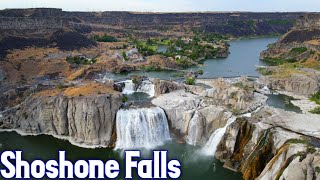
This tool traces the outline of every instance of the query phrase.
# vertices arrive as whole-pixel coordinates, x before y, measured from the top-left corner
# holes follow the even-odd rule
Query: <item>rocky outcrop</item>
[[[37,134],[48,134],[63,137],[67,137],[70,141],[81,145],[98,146],[112,146],[115,140],[113,136],[115,125],[115,116],[117,111],[121,105],[121,100],[122,94],[109,94],[89,96],[67,97],[68,96],[36,97],[32,97],[28,99],[18,107],[8,110],[2,114],[3,118],[0,118],[1,129],[15,129],[26,133]]]
[[[198,131],[193,138],[195,141],[189,143],[196,145],[204,144],[213,132],[215,130],[225,125],[228,119],[232,115],[226,109],[220,106],[205,104],[200,96],[189,93],[183,90],[179,90],[166,94],[160,96],[152,101],[152,103],[164,109],[168,117],[169,125],[172,130],[178,137],[184,141],[187,141],[188,137],[192,128]],[[195,127],[192,127],[191,123],[195,123]]]
[[[152,103],[164,109],[168,117],[170,127],[184,141],[190,141],[192,135],[192,142],[187,142],[193,144],[204,144],[215,130],[225,126],[232,114],[240,114],[253,111],[265,103],[267,98],[263,95],[257,93],[253,93],[253,84],[245,79],[240,79],[236,85],[221,79],[217,80],[210,80],[208,83],[212,85],[213,88],[206,89],[199,86],[185,86],[185,89],[180,90],[161,95],[154,99]]]
[[[250,117],[245,117],[239,118],[227,128],[227,131],[219,146],[216,156],[224,162],[224,166],[230,169],[237,170],[243,173],[243,179],[250,179],[317,179],[319,175],[316,172],[319,165],[320,152],[319,147],[320,136],[319,132],[320,128],[317,124],[319,120],[319,115],[304,115],[290,112],[286,112],[282,110],[266,107],[261,109]]]
[[[319,40],[320,32],[320,13],[316,13],[312,14],[307,14],[300,17],[297,21],[295,26],[291,30],[280,37],[278,41],[274,44],[270,45],[268,49],[260,54],[261,59],[278,62],[282,60],[289,61],[289,62],[296,61],[315,60],[319,60],[318,52],[320,51],[320,44]]]
[[[243,76],[242,78],[232,80],[224,79],[208,80],[203,82],[212,87],[208,89],[200,88],[189,88],[190,91],[201,96],[206,98],[206,100],[213,104],[224,106],[231,110],[236,114],[241,114],[255,110],[259,106],[263,105],[266,100],[266,98],[264,95],[254,92],[254,83]]]
[[[285,33],[293,24],[295,19],[304,13],[215,13],[143,13],[121,12],[67,12],[60,9],[52,9],[41,8],[37,9],[9,9],[0,11],[1,22],[4,22],[0,29],[18,29],[30,26],[30,28],[40,31],[41,29],[45,30],[68,25],[69,27],[81,30],[91,27],[94,30],[122,33],[129,29],[134,29],[137,35],[155,36],[164,33],[175,31],[179,32],[192,30],[190,27],[199,29],[200,31],[220,33],[238,37],[242,36],[265,35],[275,33]],[[179,28],[182,24],[184,28]]]
[[[2,84],[2,83],[7,77],[6,78],[7,75],[5,71],[1,69],[0,70],[0,84]]]
[[[293,93],[296,95],[304,96],[308,97],[320,91],[320,73],[315,71],[304,71],[304,73],[297,74],[293,74],[288,77],[284,78],[275,76],[264,76],[260,78],[259,79],[256,84],[257,87],[262,88],[263,86],[267,86],[270,89],[281,91],[285,91]]]
[[[170,81],[157,79],[151,79],[152,82],[155,86],[155,96],[160,96],[158,95],[169,93],[178,90],[185,89],[185,86],[182,84],[178,83],[174,81]]]

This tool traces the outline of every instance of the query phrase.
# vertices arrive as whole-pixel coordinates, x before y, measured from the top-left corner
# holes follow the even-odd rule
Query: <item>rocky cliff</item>
[[[212,32],[235,37],[269,35],[274,34],[285,33],[293,24],[296,18],[303,14],[301,13],[143,13],[121,12],[67,12],[60,9],[54,9],[40,8],[38,9],[8,9],[0,11],[0,43],[1,45],[0,52],[4,57],[4,52],[11,49],[23,48],[29,46],[39,46],[41,47],[55,44],[49,40],[55,39],[54,34],[58,31],[64,31],[76,34],[88,35],[93,32],[100,33],[108,33],[117,35],[119,37],[127,37],[129,33],[141,38],[152,37],[156,37],[171,36],[178,37],[191,35],[196,32]],[[71,39],[66,39],[65,42],[74,42],[72,40],[80,38],[85,42],[75,47],[87,47],[94,44],[81,36],[75,37],[69,35]],[[19,43],[12,43],[19,40]]]
[[[320,156],[319,145],[319,126],[316,126],[320,118],[316,115],[306,115],[291,113],[276,109],[265,107],[260,110],[251,117],[246,117],[239,118],[232,124],[228,127],[225,135],[219,146],[216,156],[224,162],[226,167],[232,169],[242,171],[244,179],[319,179]]]
[[[279,38],[279,40],[274,44],[270,45],[268,49],[261,53],[261,58],[267,60],[281,61],[281,60],[290,62],[295,61],[305,61],[311,59],[319,61],[320,41],[320,16],[319,12],[314,14],[307,14],[299,18],[292,29]]]
[[[29,98],[20,105],[4,112],[0,119],[1,129],[14,129],[25,133],[38,134],[48,134],[60,137],[67,138],[74,143],[86,146],[113,146],[115,139],[113,136],[115,132],[115,119],[116,113],[122,104],[121,100],[122,94],[109,94],[86,96],[79,96],[75,97],[65,96],[34,96]]]
[[[231,116],[233,114],[237,114],[249,112],[254,110],[265,103],[266,99],[265,95],[258,94],[253,92],[253,83],[244,78],[232,83],[228,82],[222,79],[214,80],[207,80],[206,83],[212,86],[212,88],[206,89],[200,86],[185,86],[185,88],[165,94],[161,95],[153,100],[152,103],[164,109],[168,117],[170,128],[182,141],[186,141],[191,144],[197,144],[202,145],[206,143],[208,139],[215,130],[226,125],[227,121]],[[190,142],[191,135],[193,140]]]

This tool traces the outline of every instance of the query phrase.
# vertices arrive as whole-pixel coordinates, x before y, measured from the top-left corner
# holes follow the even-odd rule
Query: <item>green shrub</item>
[[[316,114],[320,114],[320,106],[315,108],[311,110],[310,109],[310,113]]]
[[[263,68],[261,67],[257,69],[258,72],[263,75],[267,76],[268,75],[272,75],[272,71],[271,71],[266,68]]]
[[[105,34],[101,36],[97,35],[92,36],[92,39],[96,40],[94,41],[103,42],[116,42],[118,41],[115,37]]]
[[[124,95],[122,98],[122,101],[123,103],[128,102],[128,97]]]
[[[128,61],[128,58],[126,52],[122,51],[122,54],[124,61]]]
[[[161,70],[160,67],[151,65],[149,66],[144,66],[143,69],[148,72],[153,71],[160,71]]]
[[[317,92],[317,93],[311,96],[310,100],[315,102],[320,105],[320,92]]]
[[[305,47],[301,47],[297,48],[292,48],[291,51],[292,53],[301,54],[307,51],[308,49]]]
[[[189,85],[194,85],[195,84],[195,80],[197,80],[193,77],[188,77],[185,81],[186,84]]]
[[[204,73],[204,71],[203,70],[199,70],[196,72],[200,75],[203,75]]]
[[[315,168],[315,172],[318,174],[320,174],[320,167],[318,166],[316,167]]]

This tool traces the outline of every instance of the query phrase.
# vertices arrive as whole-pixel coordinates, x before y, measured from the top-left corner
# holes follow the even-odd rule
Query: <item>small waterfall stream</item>
[[[155,85],[149,80],[143,80],[140,85],[136,88],[135,85],[132,80],[127,80],[125,81],[121,82],[125,84],[124,88],[122,92],[124,94],[132,94],[136,92],[142,92],[147,94],[151,97],[154,97],[155,95]]]
[[[122,82],[125,84],[124,88],[122,92],[124,94],[133,94],[135,91],[135,84],[131,81],[133,80],[127,80]]]
[[[198,111],[196,111],[193,116],[191,120],[190,121],[189,125],[187,138],[186,140],[188,144],[193,145],[197,145],[199,143],[198,141],[202,134],[201,133],[199,128],[202,126],[201,119],[200,121]]]
[[[216,152],[217,148],[217,147],[219,144],[226,131],[227,127],[234,122],[237,118],[238,117],[233,116],[229,118],[226,125],[223,127],[215,130],[213,134],[211,136],[209,140],[205,145],[202,150],[201,150],[203,154],[210,156],[214,156]]]
[[[138,87],[137,92],[142,92],[147,94],[151,97],[154,97],[155,95],[155,85],[149,80],[146,80],[142,81],[141,85]]]
[[[117,138],[116,145],[115,149],[121,149],[144,148],[153,148],[156,146],[162,145],[165,141],[170,140],[169,128],[166,116],[164,110],[158,107],[153,107],[151,108],[130,109],[126,110],[122,109],[117,112],[116,122],[117,132]]]

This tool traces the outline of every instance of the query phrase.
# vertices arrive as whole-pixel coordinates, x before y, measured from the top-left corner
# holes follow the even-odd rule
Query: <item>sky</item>
[[[13,8],[29,8],[44,7],[61,8],[67,11],[129,11],[152,12],[187,12],[191,11],[196,12],[203,11],[242,11],[265,12],[288,12],[299,11],[320,12],[320,0],[0,0],[0,9]]]

